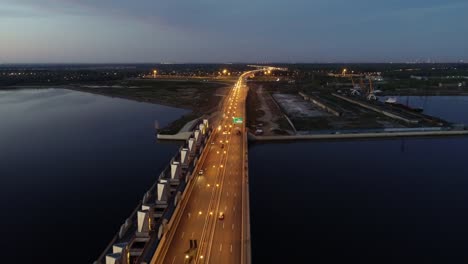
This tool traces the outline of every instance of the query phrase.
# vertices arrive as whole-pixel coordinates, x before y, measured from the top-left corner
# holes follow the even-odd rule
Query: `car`
[[[199,175],[203,175],[204,172],[203,169],[200,169],[199,171]]]
[[[223,220],[225,217],[224,213],[222,212],[220,212],[218,218],[219,220]]]

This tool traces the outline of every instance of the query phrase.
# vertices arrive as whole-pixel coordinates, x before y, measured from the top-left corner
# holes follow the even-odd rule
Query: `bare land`
[[[85,92],[93,93],[102,95],[158,104],[192,110],[190,113],[173,122],[166,127],[159,130],[160,134],[175,134],[188,122],[206,115],[209,115],[217,111],[219,104],[228,91],[228,87],[232,85],[231,80],[217,81],[207,81],[204,79],[165,79],[136,79],[123,81],[109,85],[76,85],[64,87],[65,88]]]

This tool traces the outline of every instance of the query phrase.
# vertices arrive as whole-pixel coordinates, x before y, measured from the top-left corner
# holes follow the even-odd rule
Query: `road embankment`
[[[332,140],[355,139],[365,139],[388,138],[413,137],[443,137],[464,136],[468,136],[468,130],[455,130],[453,131],[428,131],[406,132],[390,132],[368,133],[339,134],[322,134],[304,135],[282,136],[256,136],[250,133],[249,134],[249,140],[252,141],[266,142],[271,141],[288,141],[311,140]]]

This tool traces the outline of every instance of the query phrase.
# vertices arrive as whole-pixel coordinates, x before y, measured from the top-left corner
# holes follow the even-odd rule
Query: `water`
[[[177,144],[156,144],[154,132],[154,122],[157,118],[162,126],[184,114],[185,110],[59,89],[0,91],[0,208],[2,212],[0,220],[2,260],[11,260],[16,263],[90,263],[95,260],[116,233],[123,222],[128,217],[160,171],[169,161],[178,148]]]
[[[424,113],[430,115],[434,115],[442,118],[450,122],[459,123],[463,123],[468,124],[468,96],[397,96],[397,102],[412,107],[419,107],[424,109]],[[384,101],[390,97],[383,97],[380,99]]]
[[[468,138],[437,138],[433,139],[411,139],[317,142],[300,142],[288,144],[258,144],[251,147],[249,152],[251,201],[251,221],[253,263],[465,263],[468,259],[468,172],[467,160]],[[468,123],[468,103],[466,97],[429,97],[424,108],[431,114],[436,114],[451,121]]]

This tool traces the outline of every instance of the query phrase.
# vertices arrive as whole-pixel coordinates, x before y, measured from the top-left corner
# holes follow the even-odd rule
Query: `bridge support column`
[[[199,127],[199,129],[204,136],[206,134],[206,130],[207,128],[204,124],[200,124]]]
[[[181,175],[180,171],[181,167],[180,169],[180,163],[172,160],[171,163],[171,179],[179,179],[180,177],[180,173]]]
[[[202,136],[200,130],[195,130],[194,135],[196,146],[199,146],[200,145],[202,140]]]
[[[150,214],[148,210],[144,210],[146,211],[138,211],[137,216],[137,231],[136,235],[142,237],[149,237],[150,225]]]
[[[161,180],[161,182],[157,184],[157,194],[156,198],[158,202],[167,202],[168,200],[170,190],[169,185],[166,181],[162,182]]]
[[[193,152],[195,148],[195,138],[191,137],[191,139],[190,137],[188,141],[188,145],[190,153],[191,154],[193,154]]]
[[[180,161],[182,166],[184,167],[188,166],[188,154],[189,150],[186,148],[182,148],[180,151],[180,156],[181,161]]]

